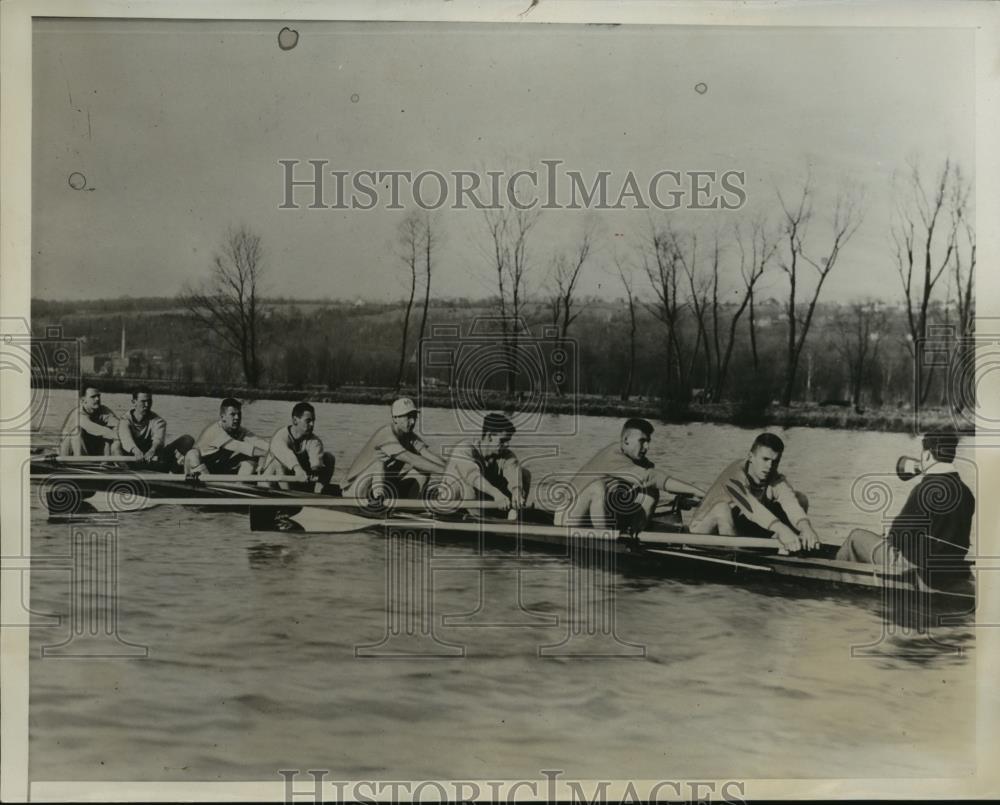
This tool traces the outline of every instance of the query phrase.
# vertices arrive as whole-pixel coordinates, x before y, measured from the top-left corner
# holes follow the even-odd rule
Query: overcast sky
[[[931,172],[949,155],[973,175],[974,55],[971,31],[916,29],[793,29],[449,25],[301,23],[298,47],[285,52],[277,46],[278,23],[36,20],[33,83],[33,297],[62,299],[173,294],[205,274],[227,226],[244,222],[262,235],[269,269],[267,292],[295,297],[397,299],[405,293],[392,241],[403,211],[284,210],[281,159],[326,159],[339,170],[475,170],[538,165],[539,159],[558,159],[587,176],[609,169],[613,188],[630,169],[641,179],[662,170],[745,170],[749,202],[743,213],[690,212],[677,220],[707,232],[755,211],[777,213],[775,186],[792,195],[810,169],[816,188],[815,250],[826,241],[827,219],[838,182],[853,181],[866,187],[866,219],[828,282],[827,299],[900,295],[889,246],[892,174],[914,156]],[[435,280],[437,296],[483,296],[492,292],[480,211],[440,212],[443,241]],[[616,297],[619,290],[606,272],[615,248],[626,257],[649,224],[646,212],[630,211],[599,213],[603,237],[581,290]],[[530,244],[537,290],[553,253],[569,245],[582,224],[582,213],[545,211]],[[88,190],[70,187],[72,173],[85,175]],[[768,292],[781,292],[781,276],[774,274]]]

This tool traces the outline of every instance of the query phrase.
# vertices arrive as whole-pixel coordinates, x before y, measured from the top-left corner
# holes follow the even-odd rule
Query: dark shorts
[[[110,443],[107,439],[97,435],[93,435],[81,429],[80,434],[81,444],[84,455],[93,456],[105,454]]]
[[[745,517],[737,508],[733,507],[733,520],[737,536],[763,538],[768,538],[772,536],[773,532],[754,523]],[[798,529],[791,523],[788,516],[780,505],[776,501],[757,500],[784,524],[790,528],[798,535]],[[804,510],[808,512],[808,499],[800,493],[795,492]]]
[[[240,466],[244,461],[254,461],[248,457],[238,454],[226,453],[219,451],[203,458],[203,463],[211,474],[238,474]]]

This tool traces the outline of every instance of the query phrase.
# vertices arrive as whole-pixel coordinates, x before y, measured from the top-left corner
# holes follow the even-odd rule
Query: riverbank
[[[734,425],[749,428],[776,427],[806,427],[893,432],[912,432],[941,427],[956,427],[956,417],[943,408],[924,408],[917,418],[912,410],[904,408],[873,408],[858,412],[849,406],[797,403],[787,407],[744,402],[704,403],[682,403],[645,398],[634,398],[625,402],[613,397],[590,395],[551,397],[543,401],[523,397],[511,398],[500,392],[452,392],[447,389],[426,389],[418,399],[422,407],[441,408],[461,407],[497,410],[530,411],[565,415],[576,414],[617,418],[636,417],[677,424],[704,422]],[[276,386],[256,388],[235,385],[110,377],[84,378],[106,392],[127,393],[138,383],[145,383],[156,394],[221,398],[230,396],[245,400],[261,399],[381,405],[388,406],[398,394],[391,388],[346,386],[335,389]],[[416,389],[404,389],[402,393],[417,397]],[[960,426],[964,418],[957,416]]]

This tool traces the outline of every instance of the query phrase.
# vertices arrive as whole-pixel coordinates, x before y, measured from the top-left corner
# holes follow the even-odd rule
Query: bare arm
[[[419,454],[408,452],[398,454],[397,457],[403,464],[426,473],[441,473],[445,468],[445,462],[439,459],[432,453],[428,449]]]
[[[471,484],[476,490],[493,499],[496,503],[503,504],[509,502],[508,497],[500,490],[488,481],[481,475],[481,474],[477,474],[469,480]]]
[[[167,424],[164,419],[158,417],[153,423],[152,431],[153,429],[150,451],[154,453],[160,450],[166,444],[166,436]]]
[[[228,440],[219,446],[219,448],[224,448],[236,453],[250,457],[267,455],[268,449],[268,445],[266,441],[258,437],[251,435],[247,435],[243,440],[233,439]]]
[[[807,514],[802,507],[794,490],[787,481],[782,481],[774,486],[775,498],[782,508],[791,523],[800,533],[801,540],[806,549],[814,549],[820,546],[821,540],[813,528]]]
[[[681,480],[670,477],[667,477],[662,485],[662,489],[667,492],[673,494],[684,494],[693,496],[699,498],[704,498],[705,491],[691,484]]]
[[[96,422],[84,415],[79,416],[79,426],[82,431],[112,441],[118,439],[118,435],[119,419],[111,413],[105,414],[106,425]]]
[[[127,417],[121,420],[118,427],[118,437],[126,454],[131,454],[142,458],[142,454],[134,440]]]

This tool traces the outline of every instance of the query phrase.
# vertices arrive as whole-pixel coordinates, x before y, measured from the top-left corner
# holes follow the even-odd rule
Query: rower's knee
[[[184,457],[194,448],[194,439],[192,436],[185,434],[174,440],[167,448],[168,453],[179,455]]]
[[[658,489],[653,489],[640,494],[638,501],[643,511],[647,517],[649,516],[659,501],[660,494]]]
[[[699,533],[727,535],[735,534],[735,526],[733,522],[731,509],[728,503],[724,501],[720,501],[703,515],[693,520],[690,525],[691,531]]]
[[[877,552],[882,546],[884,541],[881,536],[866,529],[857,528],[852,530],[838,550],[835,558],[842,561],[869,563],[875,562]]]

